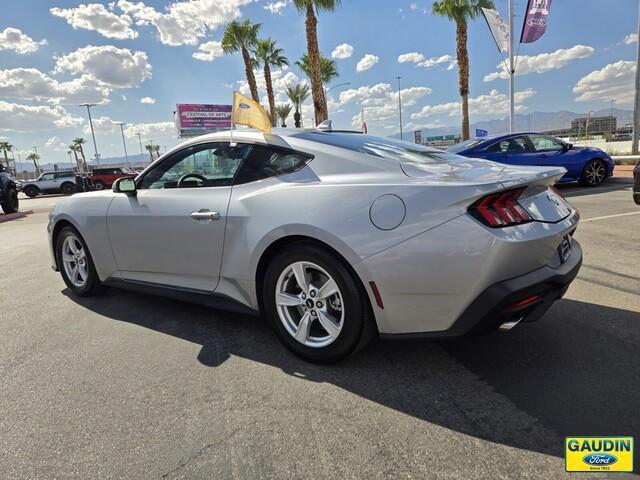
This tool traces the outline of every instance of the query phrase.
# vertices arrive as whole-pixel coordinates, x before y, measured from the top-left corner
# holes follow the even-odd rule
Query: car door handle
[[[217,212],[205,209],[201,209],[201,210],[191,213],[190,216],[193,220],[199,221],[204,220],[210,221],[215,220],[219,220],[221,217],[219,212]]]

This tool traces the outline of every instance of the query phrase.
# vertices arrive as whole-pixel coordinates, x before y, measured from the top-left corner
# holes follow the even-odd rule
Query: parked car
[[[21,183],[21,191],[31,198],[35,197],[40,194],[57,194],[62,193],[67,195],[71,195],[77,191],[76,186],[76,176],[74,172],[66,171],[58,172],[44,172],[35,180],[28,180]]]
[[[19,208],[18,189],[18,185],[16,181],[5,168],[4,165],[0,164],[0,206],[6,214],[17,212]]]
[[[640,205],[640,162],[638,162],[634,168],[633,173],[634,178],[633,197],[636,204]]]
[[[578,147],[551,136],[535,133],[519,133],[485,138],[468,140],[448,148],[450,152],[468,157],[479,158],[512,165],[523,165],[561,167],[566,168],[567,173],[559,182],[570,182],[577,181],[586,186],[598,186],[608,177],[613,176],[614,162],[608,154],[600,149],[588,147]]]
[[[411,143],[356,133],[275,129],[272,135],[246,131],[224,132],[194,138],[163,155],[135,178],[117,179],[110,191],[80,193],[57,203],[51,214],[48,229],[54,269],[59,270],[71,294],[92,296],[105,284],[148,291],[254,314],[262,311],[286,347],[310,361],[333,362],[363,346],[372,335],[446,337],[495,328],[511,329],[516,323],[537,320],[566,290],[581,266],[582,250],[572,236],[580,216],[551,186],[567,172],[563,167],[508,166],[469,158]]]
[[[91,180],[96,190],[102,190],[112,185],[115,180],[124,177],[134,177],[139,173],[135,171],[127,168],[94,168],[91,175]]]

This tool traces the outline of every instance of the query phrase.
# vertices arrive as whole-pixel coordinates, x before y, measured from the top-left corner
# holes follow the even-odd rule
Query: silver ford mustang
[[[304,358],[318,362],[336,361],[363,346],[372,336],[395,337],[411,336],[444,337],[502,328],[538,319],[566,290],[580,268],[583,253],[572,236],[580,215],[551,187],[566,171],[555,167],[519,167],[472,159],[406,142],[356,133],[315,130],[274,130],[272,136],[253,131],[220,132],[193,139],[172,149],[144,170],[136,179],[119,179],[110,191],[77,194],[58,203],[51,214],[48,228],[54,268],[60,272],[68,288],[78,296],[94,295],[105,285],[144,290],[238,311],[264,314],[285,346]]]

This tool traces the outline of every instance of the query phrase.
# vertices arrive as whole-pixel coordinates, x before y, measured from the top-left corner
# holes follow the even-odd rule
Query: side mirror
[[[569,143],[565,143],[564,146],[564,150],[567,151],[572,149],[573,148],[573,144]]]
[[[124,193],[128,195],[136,195],[137,190],[134,178],[126,177],[117,179],[112,186],[112,191],[115,193]]]

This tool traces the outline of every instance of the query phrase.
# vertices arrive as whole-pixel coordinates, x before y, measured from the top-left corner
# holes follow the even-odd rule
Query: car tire
[[[39,193],[40,193],[38,188],[33,186],[28,186],[24,188],[23,188],[22,192],[26,195],[31,198],[33,198],[39,195]]]
[[[70,195],[74,193],[76,193],[76,185],[72,183],[68,182],[66,182],[61,185],[61,192],[66,195]]]
[[[272,259],[265,273],[263,285],[263,302],[264,314],[272,325],[279,339],[289,350],[306,360],[316,363],[333,363],[362,348],[370,337],[372,320],[368,300],[359,281],[341,259],[326,250],[310,244],[301,243],[292,245]],[[304,272],[306,289],[301,288],[298,280],[300,271]]]
[[[4,193],[1,204],[2,209],[5,214],[9,214],[18,212],[19,208],[19,204],[18,193],[16,189],[9,187]]]
[[[55,249],[56,261],[58,268],[65,283],[70,290],[75,294],[82,297],[92,296],[102,290],[102,285],[98,276],[89,250],[84,240],[75,228],[68,226],[62,229],[57,237]],[[78,273],[74,274],[74,267],[77,269]],[[69,255],[73,256],[73,260],[69,259]]]
[[[105,189],[106,186],[104,182],[99,180],[98,180],[93,183],[93,184],[96,190],[100,191]]]
[[[607,171],[605,163],[599,159],[591,159],[586,165],[584,169],[580,180],[580,184],[584,186],[593,187],[597,186],[603,183],[607,176]]]

